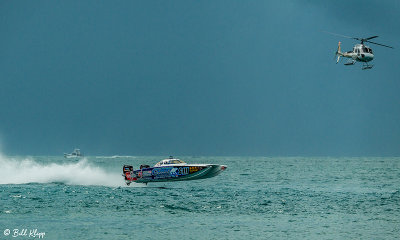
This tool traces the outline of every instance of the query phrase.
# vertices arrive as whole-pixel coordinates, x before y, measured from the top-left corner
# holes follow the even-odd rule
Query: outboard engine
[[[130,181],[134,180],[132,175],[133,173],[133,167],[128,165],[124,165],[123,168],[123,175],[125,178],[125,180],[128,186],[130,183]]]

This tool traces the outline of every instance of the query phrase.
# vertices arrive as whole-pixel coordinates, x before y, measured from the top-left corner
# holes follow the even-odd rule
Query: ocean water
[[[296,157],[179,157],[189,163],[214,163],[227,165],[228,169],[214,178],[194,181],[165,183],[136,184],[126,187],[121,174],[123,164],[131,164],[136,167],[144,163],[152,165],[165,157],[157,156],[152,157],[126,156],[102,157],[89,156],[81,160],[72,160],[57,156],[11,157],[0,155],[0,239],[47,239],[273,239],[400,239],[400,158],[390,158],[370,157],[366,158]]]

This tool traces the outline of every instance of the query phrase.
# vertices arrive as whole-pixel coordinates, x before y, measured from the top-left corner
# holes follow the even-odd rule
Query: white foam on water
[[[91,165],[86,158],[84,158],[78,162],[60,164],[56,163],[42,164],[35,161],[31,158],[17,159],[19,158],[11,158],[0,155],[0,184],[15,184],[38,183],[45,183],[60,182],[71,185],[93,185],[113,187],[125,186],[123,179],[120,173],[110,173],[99,167]]]

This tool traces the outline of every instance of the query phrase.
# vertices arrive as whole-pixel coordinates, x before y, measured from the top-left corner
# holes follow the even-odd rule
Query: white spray
[[[60,182],[72,185],[94,185],[114,187],[124,186],[124,182],[120,173],[108,173],[102,168],[91,165],[86,158],[83,159],[78,162],[61,164],[52,163],[48,164],[41,164],[36,162],[31,158],[20,159],[16,158],[11,158],[0,155],[0,184],[14,184],[37,183],[43,183]]]

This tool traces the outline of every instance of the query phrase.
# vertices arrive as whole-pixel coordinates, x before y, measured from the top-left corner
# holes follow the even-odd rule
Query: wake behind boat
[[[141,165],[139,170],[133,170],[133,167],[129,165],[123,165],[123,175],[125,179],[126,184],[129,185],[133,182],[141,183],[156,182],[178,181],[182,181],[202,179],[208,178],[216,176],[226,169],[228,167],[224,165],[210,164],[188,164],[181,160],[171,156],[169,159],[164,159],[157,163],[153,168],[148,165]]]

